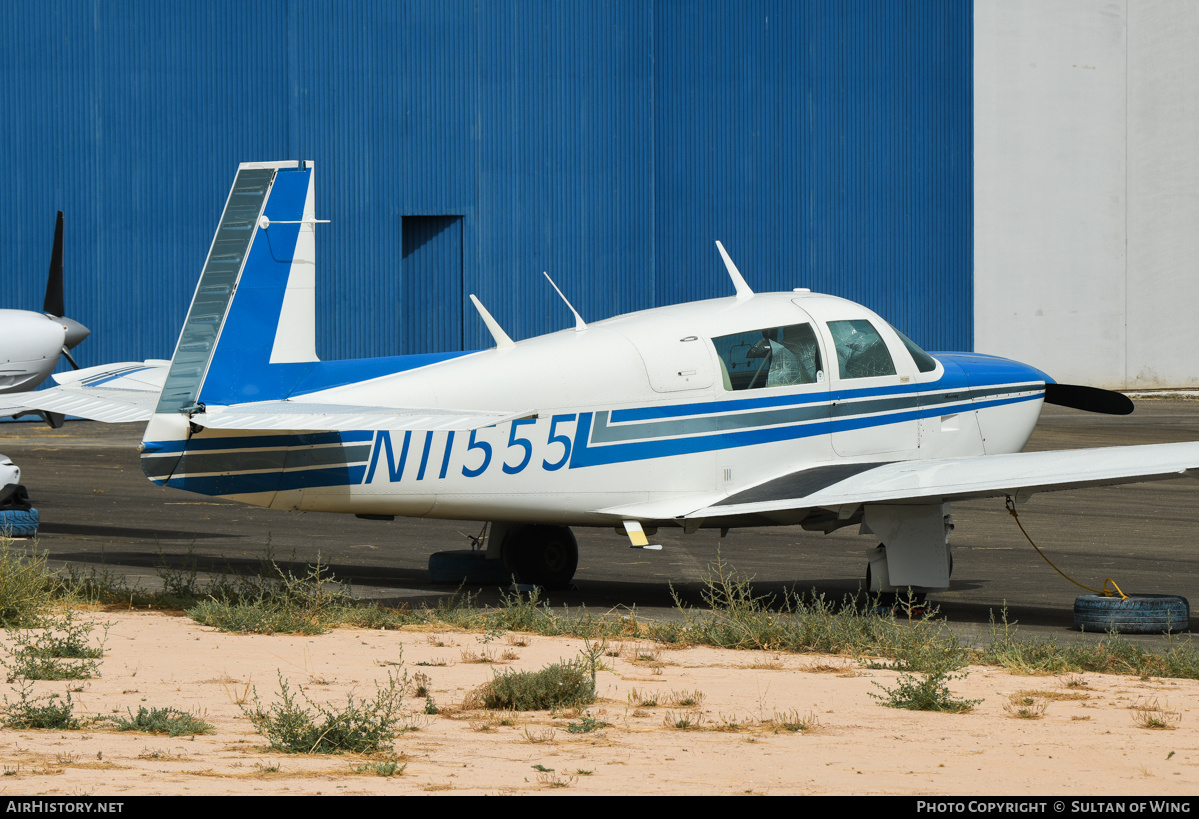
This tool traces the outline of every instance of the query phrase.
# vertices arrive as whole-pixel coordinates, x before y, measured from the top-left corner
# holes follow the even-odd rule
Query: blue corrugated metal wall
[[[721,239],[758,290],[806,286],[864,301],[932,348],[969,348],[972,337],[972,10],[967,0],[733,0],[592,2],[435,0],[231,0],[167,5],[149,0],[0,3],[0,147],[6,183],[0,197],[0,253],[7,283],[0,307],[40,307],[56,208],[67,212],[67,312],[95,331],[77,352],[83,364],[170,354],[238,161],[300,157],[317,161],[318,215],[334,222],[318,230],[318,350],[326,359],[421,351],[451,342],[410,325],[430,321],[426,307],[403,282],[403,216],[460,216],[462,287],[478,294],[515,339],[571,325],[569,314],[539,274],[547,269],[587,319],[731,291],[712,242]],[[488,346],[487,333],[463,297],[455,319],[465,347]]]

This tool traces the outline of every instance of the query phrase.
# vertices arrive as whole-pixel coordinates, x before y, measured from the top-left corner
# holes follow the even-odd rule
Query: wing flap
[[[1009,495],[1025,497],[1033,493],[1177,478],[1199,470],[1199,442],[1008,454],[967,458],[836,465],[838,472],[824,465],[778,477],[681,516],[685,518],[709,518],[815,508],[834,509],[853,504],[949,501]]]

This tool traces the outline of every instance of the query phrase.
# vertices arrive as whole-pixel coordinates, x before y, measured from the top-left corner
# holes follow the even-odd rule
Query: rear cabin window
[[[896,374],[896,368],[884,341],[868,320],[853,320],[829,321],[828,327],[833,338],[837,354],[840,378],[847,379],[873,377]]]
[[[822,362],[816,335],[811,325],[806,323],[757,330],[718,337],[712,340],[721,364],[723,382],[726,390],[736,391],[772,387],[810,384],[823,381]]]

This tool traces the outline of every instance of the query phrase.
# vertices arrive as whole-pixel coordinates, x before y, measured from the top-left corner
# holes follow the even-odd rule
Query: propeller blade
[[[57,317],[63,316],[65,312],[63,289],[63,211],[58,211],[51,259],[43,308],[44,313]]]
[[[62,347],[62,354],[68,361],[71,365],[73,369],[78,370],[80,369],[80,367],[71,355],[67,346]]]
[[[1085,386],[1064,384],[1046,384],[1044,402],[1090,412],[1117,415],[1127,415],[1132,413],[1134,409],[1133,402],[1126,396],[1117,392]]]

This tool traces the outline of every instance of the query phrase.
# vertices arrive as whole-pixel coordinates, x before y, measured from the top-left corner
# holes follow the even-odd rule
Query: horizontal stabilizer
[[[398,408],[308,403],[284,400],[240,404],[224,407],[210,407],[192,417],[193,423],[206,428],[230,430],[347,431],[352,430],[471,430],[533,415],[530,411],[513,413],[429,408]]]
[[[169,362],[157,359],[143,362],[123,362],[97,366],[53,375],[60,386],[29,392],[6,394],[0,416],[17,415],[40,410],[109,423],[118,423],[149,420],[155,409]]]
[[[835,508],[856,504],[948,501],[1009,495],[1022,499],[1034,493],[1175,478],[1199,471],[1199,442],[1180,443],[1007,454],[964,458],[819,466],[775,478],[682,516],[686,518],[708,518],[812,508]]]
[[[158,393],[144,390],[108,388],[104,387],[87,388],[72,385],[6,396],[6,400],[20,400],[26,410],[42,410],[109,423],[119,423],[149,420],[153,414],[158,398]]]

